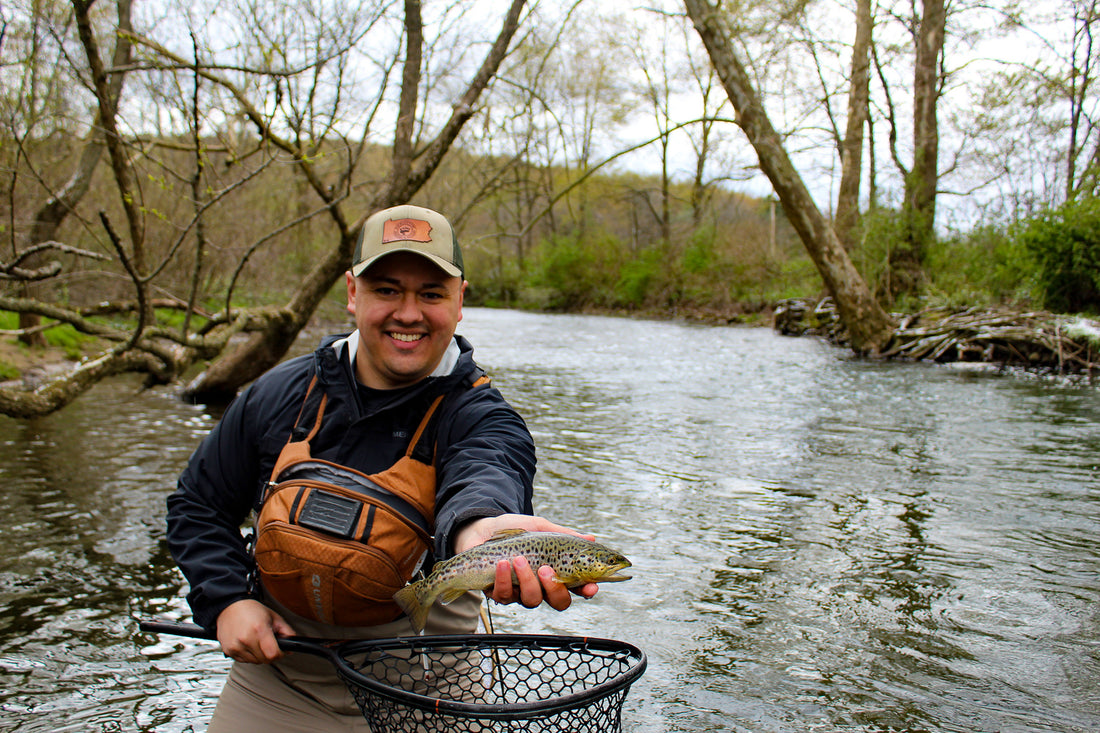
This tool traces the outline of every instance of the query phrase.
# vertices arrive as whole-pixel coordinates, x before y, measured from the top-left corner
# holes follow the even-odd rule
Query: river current
[[[609,585],[565,612],[493,606],[495,630],[611,637],[631,642],[646,651],[650,668],[630,690],[623,713],[624,730],[640,732],[1100,731],[1100,393],[1090,384],[983,368],[868,362],[816,340],[784,338],[765,328],[730,328],[613,318],[467,309],[459,331],[474,343],[478,360],[529,423],[540,451],[535,510],[554,520],[592,533],[633,560],[632,581]],[[182,403],[173,388],[142,389],[137,380],[121,378],[104,383],[56,415],[28,421],[0,419],[0,731],[203,731],[229,664],[210,642],[138,633],[140,618],[188,619],[184,583],[164,549],[163,504],[191,450],[217,420],[217,411]]]

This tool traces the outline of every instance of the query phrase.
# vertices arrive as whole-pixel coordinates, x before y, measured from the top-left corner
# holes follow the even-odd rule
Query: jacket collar
[[[330,336],[323,339],[320,346],[314,353],[315,362],[321,381],[330,385],[341,382],[354,391],[355,384],[354,355],[357,349],[359,336],[358,331],[354,331],[349,334]],[[420,383],[425,388],[430,390],[429,385],[440,385],[444,391],[463,379],[477,368],[473,358],[473,346],[463,337],[456,334],[436,369]],[[421,389],[412,391],[420,393]]]

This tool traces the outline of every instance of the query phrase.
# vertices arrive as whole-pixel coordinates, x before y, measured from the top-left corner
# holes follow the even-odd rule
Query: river
[[[535,508],[543,516],[591,532],[632,559],[634,580],[604,586],[596,597],[562,612],[494,606],[496,630],[604,636],[633,642],[648,654],[649,670],[630,690],[623,716],[625,730],[645,733],[835,731],[1098,731],[1100,724],[1100,395],[1093,385],[995,370],[862,361],[817,340],[783,338],[764,328],[729,328],[613,318],[468,309],[459,330],[475,344],[479,361],[527,420],[540,449]],[[163,503],[189,453],[218,418],[215,411],[181,403],[171,387],[143,391],[134,379],[112,379],[56,415],[30,421],[0,420],[0,731],[203,731],[228,663],[211,643],[137,633],[139,618],[188,619],[184,584],[164,548]]]

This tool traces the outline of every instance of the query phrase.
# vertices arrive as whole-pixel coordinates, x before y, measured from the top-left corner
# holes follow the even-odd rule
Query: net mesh
[[[388,646],[341,644],[338,670],[375,733],[501,731],[552,733],[557,731],[613,733],[621,730],[621,709],[630,684],[645,670],[645,655],[628,644],[607,640],[547,636],[491,635],[460,637],[423,637],[396,641]]]

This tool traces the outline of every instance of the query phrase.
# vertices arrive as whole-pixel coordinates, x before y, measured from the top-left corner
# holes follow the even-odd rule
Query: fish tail
[[[428,616],[435,599],[430,587],[424,579],[408,585],[395,592],[393,599],[408,617],[413,628],[419,634],[425,628]]]

